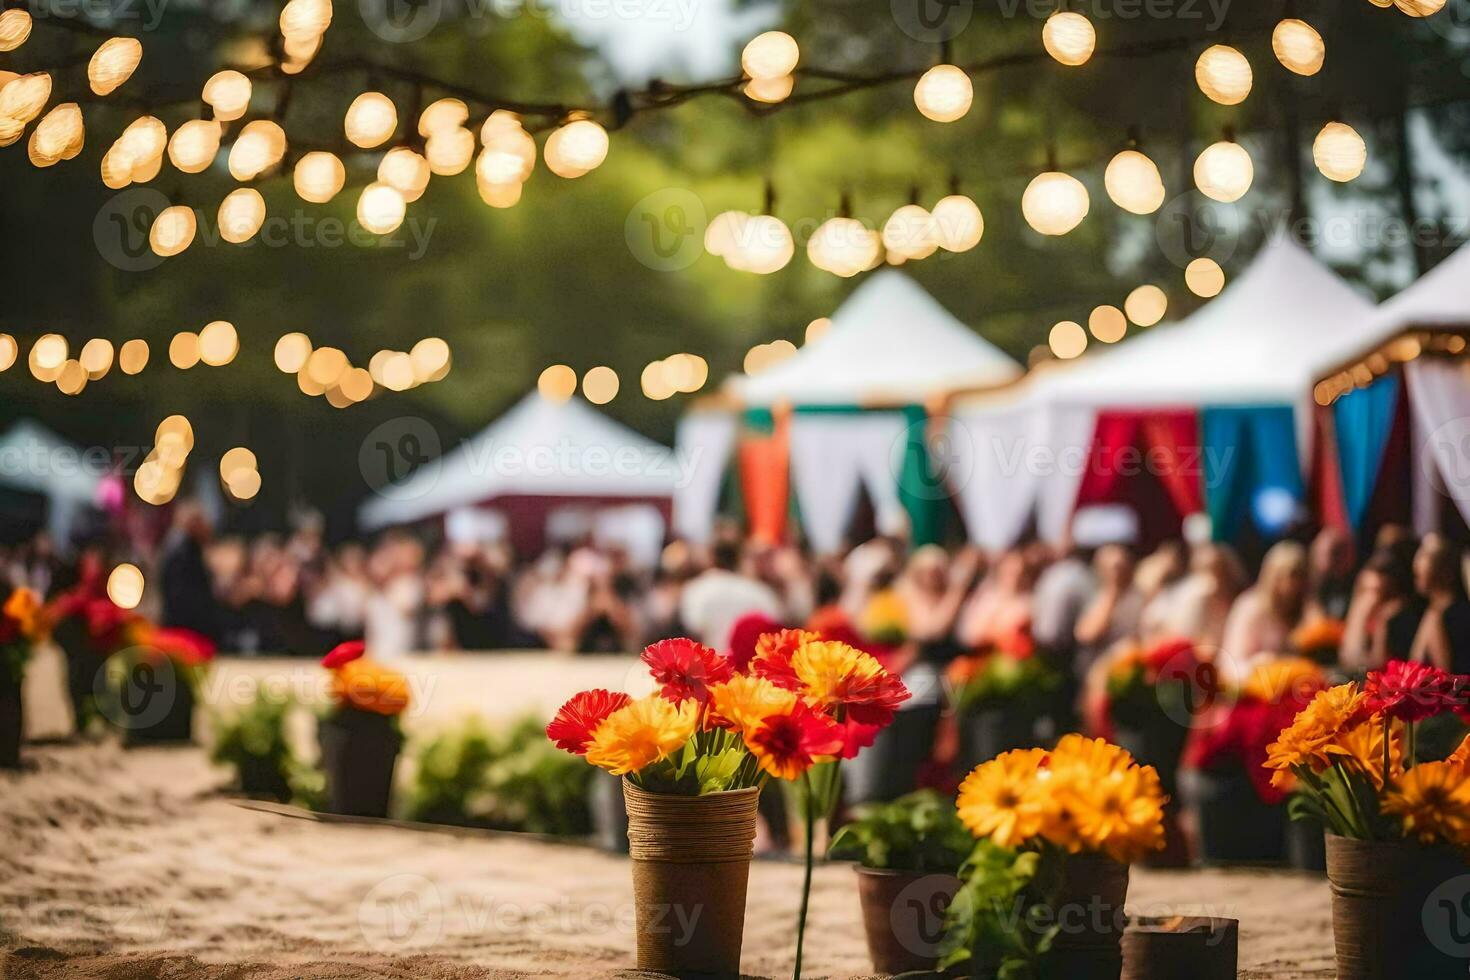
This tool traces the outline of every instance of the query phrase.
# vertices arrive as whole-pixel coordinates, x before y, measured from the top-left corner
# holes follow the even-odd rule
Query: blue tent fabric
[[[1230,540],[1238,534],[1248,515],[1254,513],[1258,527],[1273,512],[1280,513],[1277,502],[1300,504],[1305,494],[1298,459],[1293,409],[1289,406],[1277,406],[1204,408],[1201,415],[1206,501],[1216,540]],[[1261,527],[1267,533],[1277,528]]]
[[[1339,398],[1333,406],[1338,458],[1348,516],[1354,528],[1360,528],[1372,498],[1386,445],[1393,425],[1400,389],[1400,378],[1389,373],[1366,387],[1357,389]]]

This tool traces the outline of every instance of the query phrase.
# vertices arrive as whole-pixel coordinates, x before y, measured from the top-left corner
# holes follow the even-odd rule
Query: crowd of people
[[[595,653],[632,651],[662,637],[688,635],[725,650],[742,619],[793,626],[844,624],[860,635],[877,597],[898,610],[904,648],[913,661],[939,665],[1022,632],[1078,679],[1117,645],[1178,637],[1214,653],[1225,678],[1242,676],[1258,657],[1287,653],[1291,634],[1312,619],[1331,619],[1343,625],[1340,666],[1351,673],[1396,659],[1426,661],[1457,673],[1470,672],[1470,609],[1459,546],[1437,534],[1417,538],[1398,525],[1381,528],[1363,559],[1353,538],[1331,528],[1306,541],[1282,540],[1267,550],[1254,577],[1229,544],[1172,539],[1141,555],[1126,533],[1083,535],[1060,549],[1035,542],[992,555],[971,547],[909,549],[899,540],[876,536],[840,556],[813,557],[796,547],[743,540],[733,526],[721,530],[707,547],[672,541],[654,568],[637,568],[625,551],[584,541],[555,546],[536,556],[516,556],[505,544],[433,542],[408,531],[389,531],[371,542],[326,543],[319,521],[305,517],[288,533],[244,537],[215,534],[202,510],[186,503],[176,508],[172,526],[151,555],[98,540],[63,558],[44,533],[2,551],[11,585],[29,585],[48,597],[79,589],[105,595],[105,570],[126,559],[145,569],[152,615],[163,624],[196,630],[233,653],[315,655],[344,638],[362,638],[383,658],[440,650],[546,649]]]

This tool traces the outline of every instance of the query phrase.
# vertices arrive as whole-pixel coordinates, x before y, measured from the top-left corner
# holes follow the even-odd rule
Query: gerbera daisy
[[[1467,735],[1465,738],[1449,757],[1445,761],[1449,763],[1470,769],[1470,735]]]
[[[365,642],[361,640],[354,640],[341,643],[336,646],[323,657],[321,664],[325,669],[337,669],[345,664],[361,658],[365,653]]]
[[[1313,696],[1325,686],[1325,676],[1320,666],[1312,660],[1299,657],[1272,660],[1259,666],[1252,671],[1241,690],[1244,696],[1268,703],[1289,699],[1305,701]]]
[[[633,700],[625,693],[594,689],[579,693],[564,703],[546,729],[547,736],[559,748],[577,755],[584,755],[598,726],[611,714],[629,704]]]
[[[1084,781],[1101,779],[1114,773],[1123,771],[1136,764],[1133,756],[1126,750],[1101,738],[1090,738],[1074,733],[1063,736],[1049,755],[1047,765],[1052,771],[1071,777],[1071,770],[1077,769],[1076,778]]]
[[[1383,752],[1384,723],[1381,716],[1374,716],[1368,720],[1339,732],[1328,744],[1325,750],[1328,755],[1349,760],[1352,767],[1367,775],[1379,790],[1384,787]],[[1390,778],[1402,772],[1403,754],[1403,742],[1401,732],[1393,731],[1390,738]]]
[[[1156,771],[1151,767],[1134,766],[1095,780],[1077,782],[1072,800],[1078,832],[1088,849],[1102,852],[1120,863],[1130,863],[1164,846],[1163,808],[1165,800]]]
[[[820,635],[806,630],[788,629],[762,635],[757,641],[755,655],[750,665],[751,672],[789,690],[798,690],[802,684],[792,668],[792,658],[798,648],[805,643],[820,640]]]
[[[1369,673],[1366,680],[1367,710],[1374,715],[1382,713],[1407,722],[1415,722],[1423,720],[1455,707],[1453,678],[1443,670],[1427,664],[1396,660],[1389,662],[1385,669]]]
[[[767,679],[745,675],[736,675],[729,680],[710,686],[712,724],[744,733],[756,728],[768,715],[789,713],[795,706],[798,696],[793,692],[780,687]]]
[[[1011,750],[977,767],[961,782],[956,809],[961,820],[976,838],[988,838],[1001,847],[1018,847],[1041,832],[1045,816],[1045,798],[1036,791],[1037,783],[1036,774],[1045,761],[1046,753],[1040,749]]]
[[[835,756],[842,747],[842,738],[835,723],[827,716],[810,708],[806,703],[797,701],[788,713],[770,715],[746,735],[746,743],[762,770],[778,779],[793,780],[802,775],[822,757]]]
[[[846,644],[829,641],[804,642],[791,657],[792,669],[802,685],[802,692],[815,707],[840,709],[845,717],[863,724],[883,726],[891,722],[896,709],[911,696],[901,680],[886,669],[873,657]]]
[[[1354,682],[1329,688],[1318,693],[1306,707],[1296,715],[1291,725],[1281,733],[1278,739],[1267,747],[1266,767],[1277,771],[1271,780],[1274,786],[1286,785],[1292,766],[1309,765],[1320,770],[1328,764],[1327,746],[1347,725],[1360,719],[1366,703],[1366,696]]]
[[[733,674],[730,664],[714,650],[687,638],[662,640],[645,648],[641,659],[649,668],[653,679],[660,685],[664,698],[676,703],[692,698],[702,702],[707,701],[709,685],[729,680]]]
[[[635,773],[652,763],[660,761],[681,749],[695,731],[699,712],[697,702],[688,699],[676,705],[658,694],[648,696],[631,702],[608,715],[594,731],[585,753],[588,762],[617,775]]]
[[[1430,762],[1416,765],[1402,776],[1395,787],[1388,792],[1383,807],[1384,812],[1401,818],[1407,835],[1416,837],[1423,843],[1445,842],[1459,846],[1470,843],[1470,784],[1462,767],[1446,762]]]
[[[379,665],[368,659],[360,658],[343,665],[331,674],[333,697],[338,703],[366,711],[389,716],[400,715],[408,706],[410,697],[407,679],[404,675]]]

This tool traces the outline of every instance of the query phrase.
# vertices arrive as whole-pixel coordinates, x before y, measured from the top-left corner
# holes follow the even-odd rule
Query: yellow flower
[[[748,675],[734,675],[730,681],[710,685],[712,712],[739,732],[748,733],[756,727],[768,716],[778,714],[789,714],[795,706],[797,695],[793,692],[782,688],[767,679]]]
[[[1470,782],[1460,766],[1447,762],[1420,763],[1407,771],[1386,796],[1383,806],[1384,813],[1399,816],[1402,820],[1406,835],[1416,837],[1423,843],[1444,842],[1459,846],[1470,844]]]
[[[662,760],[682,748],[694,732],[698,722],[698,703],[690,699],[676,705],[656,693],[633,702],[609,715],[594,732],[586,754],[587,761],[616,775],[634,773],[655,762]]]
[[[1078,776],[1083,780],[1100,779],[1108,775],[1126,770],[1135,765],[1135,760],[1128,751],[1101,738],[1091,738],[1078,734],[1069,734],[1062,737],[1050,754],[1049,766],[1055,773],[1072,775],[1071,770],[1079,770]]]
[[[1087,850],[1102,852],[1120,863],[1130,863],[1150,852],[1163,848],[1165,841],[1163,814],[1165,799],[1157,773],[1152,767],[1133,766],[1125,769],[1112,771],[1100,779],[1076,781],[1071,788],[1070,808],[1075,818],[1077,834]]]
[[[1305,709],[1297,714],[1292,724],[1281,733],[1277,741],[1268,745],[1266,767],[1277,770],[1272,779],[1273,785],[1280,785],[1288,779],[1291,766],[1308,765],[1319,770],[1328,765],[1328,745],[1356,716],[1367,698],[1356,682],[1329,688],[1318,693]]]
[[[1020,846],[1041,832],[1045,820],[1047,796],[1039,790],[1038,772],[1046,760],[1046,752],[1040,749],[1021,749],[1007,752],[979,766],[961,782],[957,804],[959,818],[976,838],[988,838],[1002,847]]]
[[[1349,760],[1351,765],[1368,776],[1376,787],[1381,790],[1384,784],[1383,761],[1383,719],[1380,714],[1371,719],[1338,733],[1326,746],[1325,753],[1340,760]],[[1401,731],[1394,730],[1390,738],[1390,779],[1403,771],[1403,743]]]
[[[1275,659],[1265,663],[1253,670],[1243,686],[1242,694],[1270,704],[1291,696],[1305,697],[1316,693],[1323,685],[1325,676],[1320,666],[1310,659],[1298,658]]]

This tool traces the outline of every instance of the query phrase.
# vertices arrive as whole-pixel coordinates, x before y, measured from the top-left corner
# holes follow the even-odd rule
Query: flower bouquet
[[[1204,669],[1192,641],[1176,637],[1155,643],[1152,647],[1129,646],[1108,659],[1099,733],[1129,750],[1141,762],[1156,767],[1166,792],[1173,795],[1177,771],[1197,702],[1195,687]]]
[[[769,778],[801,782],[809,816],[835,798],[835,760],[851,758],[868,745],[909,695],[902,683],[865,652],[803,631],[787,630],[759,637],[754,658],[740,668],[714,651],[685,638],[651,644],[642,654],[659,692],[639,699],[605,690],[584,691],[565,703],[547,728],[547,736],[559,746],[624,779],[635,896],[639,969],[657,972],[738,975],[748,874],[753,845],[758,794]],[[806,878],[797,933],[796,970],[799,976],[811,875],[814,819],[807,819]]]
[[[1207,863],[1280,860],[1285,849],[1294,867],[1321,871],[1322,828],[1320,823],[1304,822],[1287,826],[1283,806],[1289,795],[1288,788],[1272,785],[1270,772],[1264,768],[1268,746],[1326,683],[1326,675],[1316,663],[1303,657],[1274,659],[1257,666],[1240,688],[1201,711],[1187,742],[1182,765],[1190,773],[1186,795],[1198,831],[1199,857]]]
[[[985,653],[957,658],[948,669],[946,677],[960,725],[960,764],[965,771],[1008,750],[1033,745],[1036,716],[1045,711],[1064,683],[1062,672],[1038,653],[1028,633],[1016,632]]]
[[[403,739],[398,719],[411,703],[407,677],[368,659],[363,641],[349,641],[338,645],[324,657],[321,664],[331,672],[331,708],[318,722],[318,735],[326,784],[326,805],[329,812],[355,816],[383,818],[388,814],[395,767]]]
[[[963,966],[976,977],[1035,977],[1041,980],[1117,980],[1122,970],[1121,946],[1130,863],[1164,846],[1164,793],[1153,767],[1138,765],[1126,750],[1101,740],[1066,734],[1052,751],[1034,748],[1010,751],[976,768],[961,784],[957,815],[979,841],[960,873],[962,884],[948,910],[941,968]]]
[[[975,842],[959,819],[952,800],[932,790],[922,790],[886,803],[873,803],[857,808],[854,820],[838,830],[829,847],[829,858],[856,861],[859,893],[868,948],[876,971],[881,973],[932,972],[937,964],[944,912],[960,885],[956,872],[972,850]]]
[[[1465,890],[1446,883],[1470,872],[1470,742],[1443,761],[1415,762],[1416,727],[1447,712],[1466,713],[1467,680],[1426,665],[1393,661],[1384,670],[1369,673],[1364,684],[1348,683],[1320,691],[1269,747],[1266,764],[1277,787],[1298,786],[1292,815],[1316,817],[1327,826],[1327,870],[1332,892],[1338,980],[1386,980],[1391,977],[1450,977],[1464,974],[1463,924],[1458,917]]]
[[[24,732],[22,686],[25,670],[35,645],[46,635],[46,624],[39,597],[34,591],[27,588],[20,588],[12,591],[0,610],[0,768],[16,769],[20,767],[20,747]]]
[[[131,745],[192,741],[195,708],[216,649],[211,640],[186,629],[160,627],[135,612],[118,607],[108,598],[89,600],[84,611],[90,644],[105,661],[105,690],[99,693],[103,716],[123,731],[125,743]]]
[[[1291,633],[1289,640],[1291,647],[1297,654],[1325,667],[1337,665],[1346,627],[1342,621],[1326,617],[1318,617],[1305,622]]]

